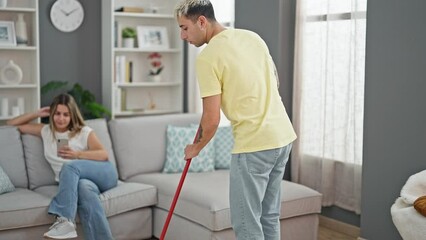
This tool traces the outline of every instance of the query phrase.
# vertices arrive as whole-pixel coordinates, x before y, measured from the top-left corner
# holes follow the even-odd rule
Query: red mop
[[[168,227],[169,224],[174,211],[175,206],[179,196],[181,190],[187,173],[190,166],[190,165],[192,158],[186,160],[186,164],[183,171],[176,191],[170,208],[169,211],[166,221],[163,227],[162,234],[161,232],[160,240],[164,240]],[[194,143],[197,141],[200,129],[199,127],[198,129],[193,142]]]

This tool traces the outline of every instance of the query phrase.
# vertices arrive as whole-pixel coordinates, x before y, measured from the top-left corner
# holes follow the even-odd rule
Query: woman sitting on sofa
[[[82,224],[85,239],[113,239],[109,225],[99,198],[99,194],[116,186],[118,178],[115,168],[112,163],[108,161],[108,154],[92,129],[86,126],[73,97],[67,94],[61,94],[54,98],[50,106],[42,108],[36,112],[22,115],[8,121],[8,125],[17,126],[21,133],[40,136],[43,141],[45,157],[50,164],[55,174],[55,180],[59,182],[58,193],[52,200],[47,213],[56,215],[56,221],[43,236],[55,239],[77,238],[75,220],[77,209]],[[49,116],[49,124],[30,123],[33,119]],[[56,145],[63,139],[67,139],[68,145],[64,146]]]

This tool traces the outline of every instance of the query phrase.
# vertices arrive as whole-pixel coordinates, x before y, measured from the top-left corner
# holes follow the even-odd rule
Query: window
[[[359,213],[360,208],[363,122],[365,47],[366,19],[366,0],[299,0],[297,9],[295,64],[293,122],[299,137],[293,150],[292,167],[292,178],[296,181],[311,187],[323,193],[323,206],[335,205]]]

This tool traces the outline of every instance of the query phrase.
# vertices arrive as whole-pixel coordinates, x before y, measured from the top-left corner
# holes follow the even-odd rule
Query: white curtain
[[[298,138],[294,145],[292,156],[292,180],[308,186],[319,191],[323,194],[323,206],[335,205],[348,210],[360,213],[363,130],[364,84],[365,49],[366,17],[366,0],[297,0],[296,33],[293,112],[293,123],[298,134]]]

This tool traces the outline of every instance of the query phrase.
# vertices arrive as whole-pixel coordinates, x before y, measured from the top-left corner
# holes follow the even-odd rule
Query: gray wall
[[[426,148],[426,58],[426,16],[423,12],[426,8],[426,1],[422,0],[369,0],[367,11],[367,40],[366,63],[365,107],[363,172],[361,230],[361,236],[369,240],[384,239],[388,240],[401,239],[392,222],[390,212],[390,207],[398,196],[402,187],[409,176],[426,168],[425,148]]]
[[[80,83],[83,87],[91,91],[95,96],[97,101],[101,104],[101,5],[101,0],[82,0],[78,1],[83,5],[85,16],[83,23],[76,31],[69,33],[65,33],[58,30],[51,24],[50,17],[50,9],[55,0],[41,0],[39,3],[40,49],[40,72],[42,85],[52,80],[67,81],[70,88],[75,82]],[[43,107],[51,102],[51,95],[46,96],[42,96],[41,103]]]

